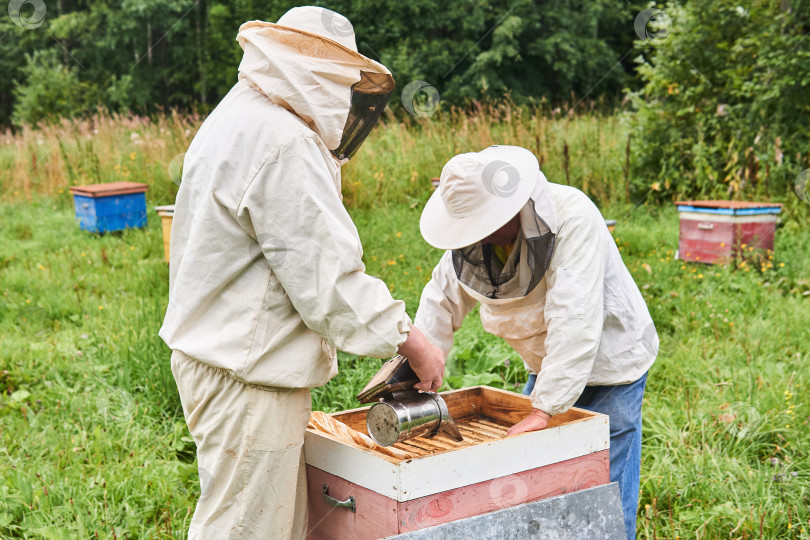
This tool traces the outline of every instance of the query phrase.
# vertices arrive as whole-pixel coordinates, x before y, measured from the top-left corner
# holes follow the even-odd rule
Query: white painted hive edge
[[[371,453],[311,432],[307,431],[305,435],[305,460],[307,464],[395,500],[399,491],[400,477],[400,466]]]

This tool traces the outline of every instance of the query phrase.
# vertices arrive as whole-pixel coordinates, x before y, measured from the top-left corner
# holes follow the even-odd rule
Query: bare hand
[[[517,435],[526,432],[541,430],[547,428],[550,417],[549,414],[538,409],[533,408],[531,413],[525,418],[513,426],[509,429],[506,436],[509,437]]]
[[[441,387],[445,366],[444,355],[440,349],[432,344],[417,327],[412,326],[408,338],[400,347],[398,353],[407,358],[411,367],[421,381],[415,385],[415,389],[426,391],[436,391]]]

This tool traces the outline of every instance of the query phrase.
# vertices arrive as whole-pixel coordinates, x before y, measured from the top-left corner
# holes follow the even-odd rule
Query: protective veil
[[[380,118],[392,94],[395,84],[389,70],[382,65],[357,53],[350,23],[333,12],[320,10],[321,15],[314,13],[311,8],[295,8],[286,14],[277,24],[255,21],[243,24],[237,39],[245,52],[239,76],[275,102],[291,110],[319,135],[326,146],[338,160],[350,159],[357,151]],[[279,25],[297,25],[296,29]],[[320,34],[325,34],[332,39],[325,40]]]
[[[391,96],[395,85],[393,79],[390,75],[361,71],[361,80],[352,87],[351,102],[350,110],[340,143],[336,149],[331,151],[338,160],[351,159],[365,140],[379,120]]]
[[[625,265],[599,211],[582,192],[575,188],[549,183],[538,170],[539,176],[529,200],[520,211],[521,230],[515,243],[516,247],[504,266],[489,267],[480,244],[465,249],[447,250],[433,271],[432,278],[423,291],[414,323],[447,355],[453,343],[453,334],[460,326],[466,314],[480,303],[480,317],[485,330],[505,339],[522,358],[528,370],[539,375],[531,398],[534,407],[554,415],[569,409],[587,385],[619,385],[635,381],[645,374],[657,355],[658,337],[643,298]],[[508,153],[499,159],[497,149],[493,149],[493,159],[509,160]],[[499,272],[502,278],[493,284],[489,277]],[[529,249],[527,239],[535,239],[535,249]],[[526,260],[530,255],[535,261],[534,266]],[[423,213],[423,235],[427,220]]]
[[[480,242],[468,247],[452,250],[453,265],[457,277],[465,286],[490,299],[515,298],[527,296],[540,282],[548,269],[554,249],[555,235],[536,213],[534,201],[530,200],[520,213],[521,226],[512,251],[505,262],[493,253],[493,245]]]

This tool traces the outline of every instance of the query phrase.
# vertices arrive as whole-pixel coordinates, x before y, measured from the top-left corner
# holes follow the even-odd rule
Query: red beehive
[[[774,238],[777,216],[781,211],[782,204],[757,202],[712,200],[703,201],[680,201],[676,202],[680,217],[679,258],[686,261],[723,264],[737,258],[744,257],[751,251],[761,252],[774,249]]]

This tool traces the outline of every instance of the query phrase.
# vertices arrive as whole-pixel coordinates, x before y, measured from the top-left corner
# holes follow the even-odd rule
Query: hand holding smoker
[[[433,392],[421,392],[413,387],[420,382],[405,356],[396,356],[385,363],[378,373],[372,378],[357,398],[363,403],[377,402],[369,410],[367,416],[367,430],[372,439],[382,446],[389,446],[405,440],[420,436],[432,437],[441,431],[457,441],[463,440],[442,396]]]

